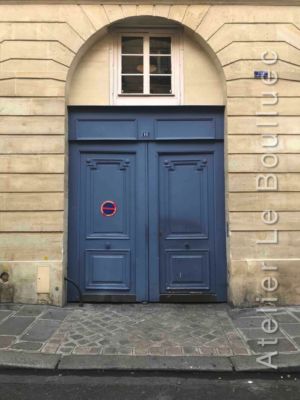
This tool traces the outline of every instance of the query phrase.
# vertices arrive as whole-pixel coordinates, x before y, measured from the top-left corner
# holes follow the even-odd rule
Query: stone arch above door
[[[191,31],[172,21],[155,17],[134,17],[123,20],[118,24],[113,24],[111,29],[86,51],[78,63],[70,79],[67,100],[67,105],[92,105],[96,106],[114,104],[115,99],[113,87],[116,77],[115,67],[116,49],[116,29],[125,32],[133,28],[141,31],[150,26],[149,32],[164,32],[165,28],[169,28],[168,32],[178,32],[178,39],[175,45],[177,52],[173,64],[176,68],[177,75],[175,79],[177,91],[177,97],[174,104],[188,105],[225,105],[225,96],[222,75],[216,66],[215,61],[203,46],[196,40],[195,36]],[[170,97],[147,98],[148,105],[169,105]],[[141,105],[139,96],[130,99],[135,105]],[[119,101],[122,105],[122,97]]]
[[[66,100],[68,105],[110,105],[109,98],[109,69],[110,59],[109,55],[110,47],[109,39],[111,27],[124,24],[128,27],[133,26],[144,26],[146,19],[153,25],[159,27],[161,24],[182,27],[183,64],[182,73],[184,80],[183,89],[184,95],[181,104],[204,105],[224,105],[226,101],[226,87],[223,69],[214,51],[205,39],[198,32],[204,17],[211,7],[204,5],[179,6],[159,5],[126,5],[82,5],[81,8],[87,17],[90,25],[97,30],[93,32],[88,31],[86,41],[78,48],[69,70],[67,80]],[[97,68],[102,68],[105,77],[101,95],[97,90],[101,82],[101,78],[97,73]],[[84,84],[86,88],[85,94],[83,88]]]

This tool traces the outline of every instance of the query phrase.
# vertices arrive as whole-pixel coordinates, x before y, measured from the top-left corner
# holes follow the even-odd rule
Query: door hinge
[[[229,223],[227,220],[226,225],[226,236],[229,237],[230,235],[229,227]]]

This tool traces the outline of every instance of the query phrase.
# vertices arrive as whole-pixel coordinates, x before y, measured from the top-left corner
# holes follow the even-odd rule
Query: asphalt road
[[[0,374],[0,400],[40,400],[54,399],[59,400],[92,400],[96,399],[115,400],[188,400],[214,400],[218,399],[227,400],[300,400],[300,374],[262,375],[249,375],[245,374],[237,376],[232,374],[209,375],[203,374],[167,375],[153,374],[143,375],[134,373],[126,374],[104,375],[100,373],[88,376],[82,375],[44,375],[21,372],[17,374],[12,371],[5,373],[3,370]]]

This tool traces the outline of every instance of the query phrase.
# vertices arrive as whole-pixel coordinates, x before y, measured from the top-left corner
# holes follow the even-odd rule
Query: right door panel
[[[222,143],[207,144],[191,143],[187,144],[183,143],[165,143],[151,144],[149,154],[150,176],[150,216],[149,220],[150,244],[150,294],[153,300],[170,301],[175,300],[198,301],[206,295],[209,300],[222,301],[225,293],[219,290],[220,280],[224,282],[224,259],[225,255],[224,242],[225,225],[224,220],[224,205],[222,200],[224,195],[223,180]],[[158,272],[153,271],[155,260],[158,260]],[[159,284],[155,284],[155,280],[159,280]],[[159,294],[154,288],[159,288]]]

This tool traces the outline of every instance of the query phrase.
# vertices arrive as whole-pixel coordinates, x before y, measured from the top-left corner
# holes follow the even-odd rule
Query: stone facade
[[[65,300],[64,280],[67,250],[67,200],[68,196],[67,169],[67,101],[71,79],[81,58],[112,23],[134,16],[159,16],[182,24],[214,58],[226,87],[226,193],[229,234],[227,238],[229,301],[236,305],[256,305],[261,297],[276,296],[280,305],[300,304],[300,210],[300,3],[295,1],[283,6],[269,1],[245,5],[234,2],[200,2],[167,1],[145,4],[122,1],[115,2],[75,1],[48,2],[36,1],[0,1],[0,267],[0,272],[8,271],[15,288],[15,302],[63,305]],[[270,86],[253,78],[254,71],[272,70],[280,79]],[[266,57],[269,61],[260,58],[267,51]]]

